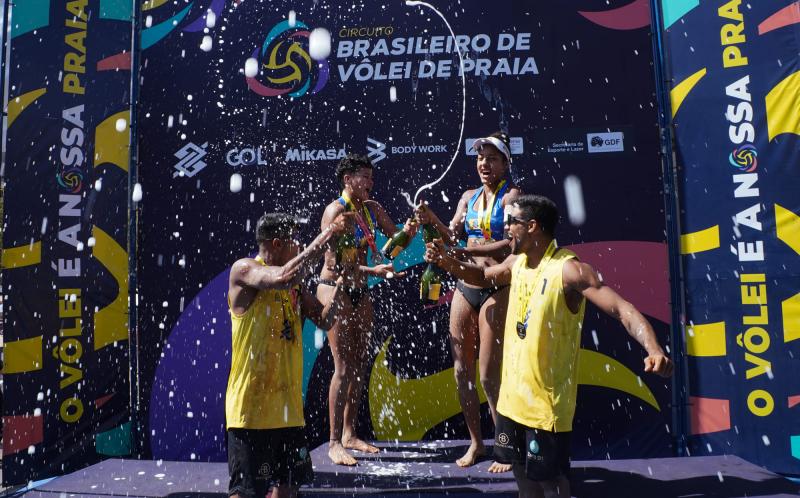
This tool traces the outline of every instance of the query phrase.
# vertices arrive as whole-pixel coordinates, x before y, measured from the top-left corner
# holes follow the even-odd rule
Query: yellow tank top
[[[302,322],[300,316],[300,290],[297,286],[289,290],[264,290],[259,291],[245,314],[239,315],[230,310],[232,325],[232,342],[231,369],[226,392],[226,428],[267,429],[304,426],[302,391]],[[256,259],[263,265],[263,261]]]
[[[527,258],[523,253],[513,264],[508,310],[505,326],[501,385],[497,409],[503,415],[529,427],[557,432],[571,431],[576,402],[577,386],[576,369],[585,304],[583,300],[577,313],[570,311],[566,303],[562,280],[562,269],[565,262],[577,256],[570,251],[552,246],[536,269],[526,268]],[[518,333],[517,323],[527,321],[527,326]]]

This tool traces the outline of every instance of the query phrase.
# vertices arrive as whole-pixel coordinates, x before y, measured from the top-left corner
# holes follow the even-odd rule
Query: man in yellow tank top
[[[226,392],[226,419],[230,481],[229,496],[246,498],[263,498],[273,484],[275,492],[272,498],[295,497],[299,485],[312,482],[313,473],[305,436],[302,397],[302,328],[303,318],[309,318],[324,330],[331,327],[341,306],[341,293],[336,282],[333,299],[324,307],[313,294],[300,287],[300,281],[326,249],[332,238],[343,233],[348,224],[347,216],[339,216],[301,252],[297,240],[297,223],[293,216],[280,213],[270,213],[261,217],[256,225],[257,258],[242,258],[235,262],[230,272],[228,299],[232,322],[232,348],[231,369]]]
[[[486,268],[471,265],[450,256],[441,244],[427,244],[426,259],[470,283],[478,285],[511,285],[505,325],[503,359],[494,455],[498,461],[512,464],[521,497],[569,497],[570,437],[576,403],[577,383],[576,372],[582,322],[587,299],[609,315],[620,320],[629,334],[645,349],[644,370],[665,377],[672,375],[673,365],[659,344],[651,326],[638,310],[602,282],[592,266],[578,260],[573,252],[556,247],[554,233],[558,218],[557,208],[551,200],[541,196],[523,195],[513,205],[505,220],[513,252],[503,263]]]

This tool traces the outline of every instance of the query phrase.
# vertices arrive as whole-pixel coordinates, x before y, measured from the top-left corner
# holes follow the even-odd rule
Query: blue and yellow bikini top
[[[354,236],[357,247],[364,247],[368,245],[370,237],[374,240],[375,232],[376,219],[364,202],[362,205],[362,211],[361,216],[368,225],[368,229],[372,233],[366,234],[360,223],[355,223],[355,231]],[[356,212],[356,209],[348,195],[343,191],[341,196],[336,200],[345,207],[346,211],[351,211]]]
[[[475,192],[468,202],[467,211],[465,219],[465,229],[468,238],[480,238],[489,241],[498,241],[503,239],[504,233],[504,209],[502,205],[502,199],[509,185],[507,181],[503,180],[499,184],[491,196],[488,203],[489,207],[487,209],[483,204],[483,195],[484,187],[482,186]]]

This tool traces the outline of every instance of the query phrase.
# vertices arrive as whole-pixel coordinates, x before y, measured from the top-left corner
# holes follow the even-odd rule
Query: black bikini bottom
[[[358,287],[358,288],[342,286],[341,288],[349,298],[354,308],[356,308],[361,299],[369,293],[368,287]],[[324,279],[320,279],[319,284],[330,286],[336,286],[336,282],[332,280]]]
[[[456,287],[462,294],[473,309],[477,312],[493,294],[508,286],[483,288],[475,288],[466,286],[463,281],[458,281]]]

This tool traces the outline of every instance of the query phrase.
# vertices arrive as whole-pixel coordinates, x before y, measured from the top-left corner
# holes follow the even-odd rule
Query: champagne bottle
[[[383,247],[381,252],[385,258],[392,260],[402,252],[410,241],[408,233],[402,229],[394,234],[391,238],[389,238]]]
[[[438,302],[441,290],[442,280],[441,272],[436,265],[429,263],[426,268],[420,280],[420,299],[424,302]],[[423,227],[423,240],[426,244],[436,239],[440,239],[441,235],[437,228],[432,224],[425,224]]]
[[[420,299],[424,302],[438,302],[440,296],[442,283],[441,273],[437,266],[429,263],[420,280]]]
[[[336,251],[336,258],[337,266],[341,267],[347,265],[347,266],[355,264],[357,257],[357,251],[355,237],[353,232],[348,231],[337,238]]]
[[[423,242],[427,243],[431,242],[436,239],[441,239],[441,235],[438,229],[432,224],[423,224]]]

